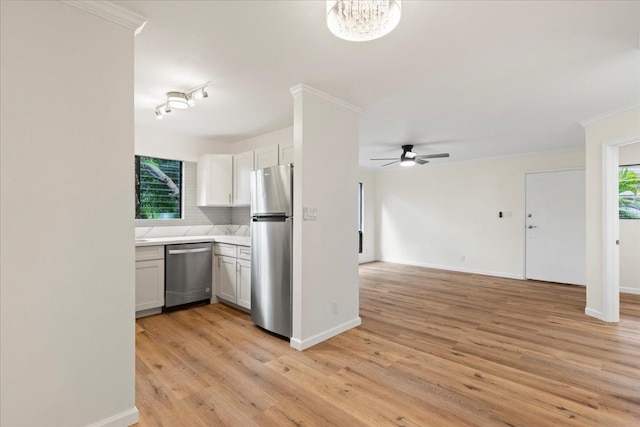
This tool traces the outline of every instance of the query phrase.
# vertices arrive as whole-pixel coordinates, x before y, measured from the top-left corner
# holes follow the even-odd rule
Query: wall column
[[[294,222],[293,245],[293,335],[290,346],[300,350],[307,348],[360,324],[358,277],[358,170],[359,120],[362,109],[305,85],[299,85],[291,89],[294,100]],[[303,218],[305,210],[310,218]],[[314,211],[317,217],[312,219]]]

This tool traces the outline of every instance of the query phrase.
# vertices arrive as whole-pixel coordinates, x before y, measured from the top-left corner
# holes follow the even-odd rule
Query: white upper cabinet
[[[294,159],[293,144],[291,145],[286,145],[288,146],[280,145],[279,148],[279,164],[281,165],[285,164],[294,163]]]
[[[274,146],[255,150],[255,170],[273,166],[279,165],[279,154],[278,145]]]
[[[233,156],[229,155],[205,155],[198,158],[197,175],[197,206],[228,206],[232,204],[233,181]]]
[[[281,144],[273,146],[255,150],[255,159],[254,166],[256,170],[267,167],[286,164],[294,162],[293,153],[293,144],[287,145]]]
[[[254,152],[247,152],[233,156],[233,205],[250,205],[250,176],[251,172],[254,168]]]

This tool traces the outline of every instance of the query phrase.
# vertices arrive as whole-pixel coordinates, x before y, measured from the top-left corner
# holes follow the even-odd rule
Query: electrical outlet
[[[331,304],[332,310],[332,314],[335,315],[338,313],[338,301],[332,301],[332,306]]]
[[[463,263],[464,262],[466,261],[466,256],[462,255],[460,259]]]

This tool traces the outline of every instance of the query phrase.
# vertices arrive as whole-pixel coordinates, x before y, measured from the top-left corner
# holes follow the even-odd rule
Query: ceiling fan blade
[[[395,160],[395,161],[381,165],[381,167],[383,167],[396,163],[400,162],[400,160]]]
[[[394,158],[372,158],[368,160],[395,160],[398,158],[396,157]]]
[[[417,159],[416,157],[415,162],[422,165],[423,164],[429,163],[429,161],[418,158]]]
[[[419,155],[415,157],[418,158],[423,158],[421,159],[430,158],[443,158],[451,156],[448,154],[450,153],[440,153],[442,154],[437,154]]]

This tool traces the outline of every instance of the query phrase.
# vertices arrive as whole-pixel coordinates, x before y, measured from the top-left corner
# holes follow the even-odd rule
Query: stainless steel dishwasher
[[[208,302],[211,298],[212,276],[212,242],[200,243],[167,245],[165,249],[165,305],[162,311],[169,311],[204,302]]]

